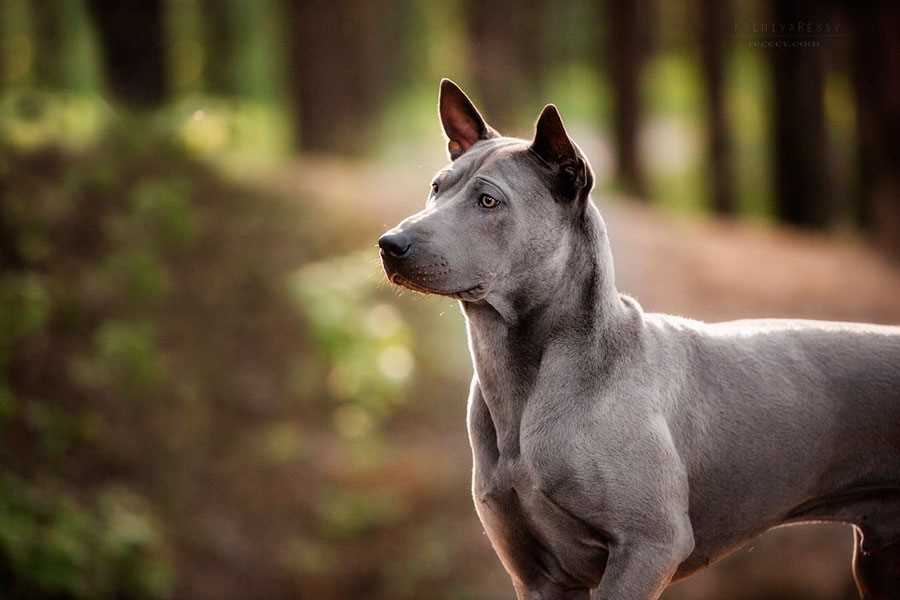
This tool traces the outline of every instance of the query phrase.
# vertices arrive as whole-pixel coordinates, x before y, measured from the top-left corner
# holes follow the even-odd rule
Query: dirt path
[[[711,320],[765,316],[781,316],[894,323],[900,322],[900,265],[892,264],[859,240],[804,232],[750,223],[680,220],[625,202],[617,202],[607,211],[617,264],[617,272],[620,288],[636,295],[648,310],[658,310]]]

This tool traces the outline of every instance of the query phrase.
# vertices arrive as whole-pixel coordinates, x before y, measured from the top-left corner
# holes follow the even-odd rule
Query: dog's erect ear
[[[449,139],[448,150],[451,159],[455,160],[478,141],[500,136],[497,132],[487,124],[474,105],[465,94],[454,82],[446,78],[441,80],[439,98],[439,113],[444,132]]]
[[[558,110],[554,105],[548,104],[542,111],[537,121],[535,135],[530,150],[555,172],[558,182],[557,190],[563,196],[570,199],[583,198],[589,193],[593,184],[593,175],[580,150],[567,134]]]
[[[549,164],[573,161],[578,157],[574,144],[568,136],[557,108],[552,104],[548,104],[542,111],[537,121],[535,135],[531,148],[536,154]]]

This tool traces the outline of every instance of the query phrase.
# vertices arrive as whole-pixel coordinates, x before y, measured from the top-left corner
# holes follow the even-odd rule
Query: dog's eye
[[[489,209],[495,208],[499,203],[497,199],[487,194],[482,194],[479,199],[478,203],[481,207]]]
[[[432,194],[437,194],[439,190],[439,184],[436,182],[432,182],[431,186],[431,190]]]

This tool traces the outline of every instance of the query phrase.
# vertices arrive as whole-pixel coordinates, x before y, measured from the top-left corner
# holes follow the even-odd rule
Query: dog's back
[[[683,346],[684,371],[672,405],[670,419],[676,443],[688,468],[691,492],[691,520],[695,527],[696,561],[710,561],[755,534],[782,523],[809,520],[835,520],[860,524],[872,520],[870,537],[883,544],[900,539],[900,513],[885,519],[884,498],[900,499],[900,327],[793,320],[752,320],[707,324],[670,317],[648,315],[648,326],[669,341],[655,347]]]

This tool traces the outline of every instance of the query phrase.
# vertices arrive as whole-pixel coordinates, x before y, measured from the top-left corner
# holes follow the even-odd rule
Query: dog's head
[[[569,138],[556,107],[550,104],[541,111],[532,142],[503,136],[487,124],[475,106],[457,85],[445,79],[440,84],[439,115],[447,139],[450,163],[436,174],[430,185],[425,208],[384,234],[378,241],[385,272],[393,283],[426,293],[446,295],[473,303],[495,294],[507,294],[558,281],[569,245],[567,241],[584,215],[593,181],[591,168],[577,145]]]

